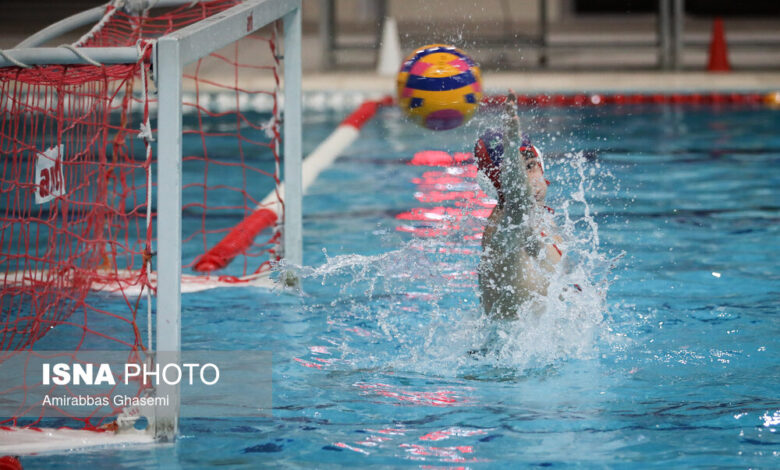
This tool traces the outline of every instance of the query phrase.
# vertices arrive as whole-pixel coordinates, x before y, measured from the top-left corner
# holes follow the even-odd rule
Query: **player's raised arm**
[[[523,144],[516,105],[517,101],[515,94],[510,89],[505,106],[504,121],[504,143],[505,157],[502,164],[500,179],[505,199],[505,211],[513,219],[514,223],[519,223],[523,216],[534,205],[533,192],[524,167],[525,163],[520,151]]]

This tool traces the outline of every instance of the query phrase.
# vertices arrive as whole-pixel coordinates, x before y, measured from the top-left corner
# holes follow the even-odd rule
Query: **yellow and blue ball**
[[[480,70],[473,60],[461,50],[452,46],[440,44],[434,44],[419,48],[406,58],[397,77],[397,89],[399,106],[413,121],[426,128],[434,130],[444,130],[456,128],[470,119],[478,107],[482,97],[482,87]]]

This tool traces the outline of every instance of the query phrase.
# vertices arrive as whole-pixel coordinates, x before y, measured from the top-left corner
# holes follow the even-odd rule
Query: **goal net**
[[[0,69],[0,357],[0,368],[15,359],[46,356],[46,351],[59,351],[56,362],[89,362],[82,350],[124,351],[128,362],[144,362],[153,350],[153,314],[157,314],[156,298],[159,239],[157,194],[167,185],[177,186],[175,174],[168,181],[158,178],[158,162],[179,157],[157,148],[161,121],[182,119],[181,162],[181,259],[183,292],[228,285],[264,284],[271,264],[282,255],[280,245],[284,205],[280,193],[280,38],[281,20],[243,14],[247,35],[186,65],[181,76],[181,116],[160,114],[154,55],[158,39],[228,14],[244,4],[262,4],[260,0],[167,1],[153,2],[128,0],[109,3],[92,29],[76,43],[74,55],[104,48],[136,48],[138,60],[131,63],[102,64],[84,56],[69,64],[26,64],[22,58]],[[0,407],[0,445],[19,445],[13,438],[46,427],[114,433],[128,416],[139,415],[138,411],[119,406],[96,406],[86,415],[77,416],[63,409],[25,398],[26,392],[41,385],[41,372],[28,367],[15,372],[11,381],[6,370],[0,383],[0,401],[14,406]],[[48,394],[62,396],[76,393],[67,386],[51,386]],[[139,397],[155,392],[139,382],[132,392]]]

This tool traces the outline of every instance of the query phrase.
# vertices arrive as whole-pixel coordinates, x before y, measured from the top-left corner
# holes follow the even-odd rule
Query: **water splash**
[[[457,365],[461,373],[487,366],[514,371],[545,367],[566,359],[591,357],[597,352],[596,343],[606,332],[603,315],[612,269],[620,255],[611,259],[601,250],[598,227],[585,195],[594,189],[597,180],[586,177],[588,163],[581,153],[573,153],[554,163],[556,179],[566,189],[551,203],[562,209],[553,217],[564,240],[559,246],[563,252],[563,257],[553,273],[546,277],[549,283],[546,296],[534,296],[517,307],[517,318],[512,320],[496,320],[488,318],[480,312],[476,315],[459,317],[448,329],[434,333],[425,350],[418,351],[417,358],[427,357],[433,371]],[[455,345],[471,344],[465,355],[472,360],[464,360]]]
[[[327,363],[323,368],[377,369],[449,376],[489,377],[524,374],[530,369],[544,368],[569,359],[590,357],[596,353],[598,341],[606,332],[603,316],[612,265],[616,262],[601,251],[597,224],[586,197],[595,182],[589,178],[588,163],[582,154],[571,154],[553,164],[550,173],[565,189],[550,202],[560,209],[554,217],[564,242],[559,245],[565,256],[549,278],[548,296],[535,296],[519,306],[517,320],[495,320],[485,316],[480,305],[476,274],[480,251],[479,242],[457,233],[435,238],[410,240],[395,250],[373,256],[351,255],[328,257],[322,266],[300,268],[298,274],[306,283],[315,282],[326,287],[312,301],[326,300],[328,306],[312,305],[308,307],[328,312],[328,342],[339,357]],[[484,225],[484,218],[477,218],[473,223]],[[530,310],[542,311],[539,315],[529,314]]]

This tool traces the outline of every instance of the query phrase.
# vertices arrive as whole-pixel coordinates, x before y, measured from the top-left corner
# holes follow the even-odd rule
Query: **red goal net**
[[[0,361],[35,350],[74,351],[67,360],[78,361],[78,350],[126,350],[131,358],[140,358],[151,346],[151,315],[155,290],[156,188],[167,181],[157,181],[156,161],[167,156],[155,154],[157,120],[180,118],[176,116],[157,116],[151,56],[155,39],[237,5],[237,0],[187,2],[176,8],[131,11],[120,2],[107,6],[104,18],[74,45],[81,47],[137,46],[142,58],[137,63],[116,65],[60,65],[0,67],[0,345]],[[278,60],[275,25],[270,25],[186,67],[183,78],[183,160],[182,265],[190,283],[206,285],[248,282],[260,276],[278,255],[276,222],[282,218],[282,201],[276,196],[279,179]],[[43,426],[51,412],[35,403],[25,403],[14,416],[0,416],[0,427]],[[82,419],[62,414],[71,428],[103,429],[125,410],[107,406]],[[0,401],[37,383],[40,374],[22,374],[16,383],[0,383]]]

